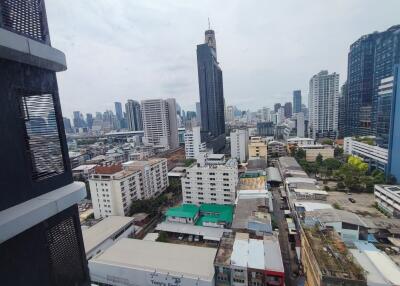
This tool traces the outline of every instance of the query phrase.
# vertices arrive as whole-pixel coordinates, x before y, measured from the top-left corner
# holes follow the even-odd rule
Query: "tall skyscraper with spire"
[[[217,60],[217,56],[215,32],[209,28],[209,29],[205,31],[205,40],[203,44],[197,45],[197,53],[198,75],[201,117],[202,141],[207,142],[208,147],[212,147],[215,153],[223,149],[225,145],[225,129],[224,106],[223,83],[222,71]]]

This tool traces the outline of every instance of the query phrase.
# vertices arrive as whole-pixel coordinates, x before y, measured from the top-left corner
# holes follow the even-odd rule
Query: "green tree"
[[[184,164],[185,167],[189,167],[190,166],[195,162],[197,161],[194,159],[185,159]]]
[[[169,188],[168,186],[167,191],[175,194],[181,192],[181,180],[178,178],[172,178],[170,179],[169,180]]]
[[[159,234],[158,238],[155,240],[158,242],[168,242],[168,236],[166,232],[162,231],[160,231]]]
[[[294,158],[295,157],[299,162],[299,160],[307,158],[306,157],[306,151],[304,149],[300,148],[298,148],[295,152]]]
[[[323,160],[323,156],[319,153],[317,157],[316,156],[316,161],[317,167],[318,167],[322,166]]]
[[[342,157],[344,150],[343,152],[343,148],[337,146],[336,148],[335,146],[334,152],[334,156],[335,158],[340,157]]]
[[[323,145],[333,145],[333,140],[329,139],[326,139],[321,142]]]

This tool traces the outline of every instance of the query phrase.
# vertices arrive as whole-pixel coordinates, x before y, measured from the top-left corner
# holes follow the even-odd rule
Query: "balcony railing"
[[[37,41],[50,45],[50,41],[47,22],[44,0],[0,0],[0,28],[6,29],[10,31],[30,38]]]

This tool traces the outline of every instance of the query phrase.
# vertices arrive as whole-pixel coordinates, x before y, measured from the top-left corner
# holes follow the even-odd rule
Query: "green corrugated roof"
[[[199,211],[199,207],[193,204],[184,204],[178,207],[168,209],[167,213],[166,211],[166,216],[182,217],[187,218],[192,218],[192,219],[196,216]]]
[[[204,221],[205,222],[220,222],[231,223],[233,220],[233,206],[231,205],[206,204],[205,204],[200,205],[201,218],[196,222],[196,225],[202,225]]]
[[[233,206],[231,205],[212,204],[211,204],[204,204],[200,205],[200,212],[206,212],[219,213],[228,211],[233,212]]]

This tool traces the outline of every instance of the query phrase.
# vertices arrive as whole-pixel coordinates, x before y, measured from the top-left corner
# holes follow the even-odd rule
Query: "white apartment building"
[[[142,193],[142,175],[140,171],[134,171],[124,170],[121,165],[112,165],[110,166],[100,166],[96,167],[95,172],[89,180],[90,191],[92,200],[94,215],[95,219],[111,216],[124,216],[128,214],[130,205],[132,201],[143,198]]]
[[[234,115],[235,109],[235,107],[233,106],[227,106],[226,109],[226,120],[227,122],[231,122],[234,121],[235,117]]]
[[[297,137],[304,137],[305,135],[305,119],[303,111],[295,114],[296,120],[296,127]]]
[[[400,186],[394,185],[375,185],[374,187],[374,191],[375,201],[378,205],[381,208],[387,212],[392,216],[396,218],[400,218]]]
[[[143,143],[151,145],[164,151],[177,148],[179,146],[178,135],[178,128],[176,106],[175,99],[171,98],[166,100],[158,99],[145,100],[141,101],[144,134]]]
[[[199,157],[200,152],[206,152],[206,144],[204,141],[202,144],[201,139],[200,126],[197,126],[192,128],[192,130],[186,130],[184,135],[185,147],[185,155],[186,159],[198,159]]]
[[[129,161],[122,164],[125,170],[140,171],[142,175],[143,180],[143,184],[141,192],[141,199],[147,199],[155,197],[159,195],[166,190],[169,185],[168,174],[167,159],[163,158],[152,158],[146,161]]]
[[[284,122],[285,118],[284,108],[282,107],[278,109],[277,113],[277,117],[276,124],[280,124]]]
[[[248,145],[249,139],[249,135],[247,130],[237,130],[235,131],[230,133],[231,147],[231,158],[237,159],[238,160],[242,163],[247,161],[249,154]]]
[[[384,172],[386,168],[388,161],[388,150],[375,145],[371,145],[363,142],[358,141],[354,138],[350,137],[344,137],[344,154],[354,155],[362,158],[365,162],[369,164],[370,168],[376,168]]]
[[[326,70],[318,73],[311,78],[309,84],[309,120],[310,134],[312,138],[326,138],[336,139],[338,128],[338,111],[339,89],[339,74],[335,73],[329,74]]]
[[[198,165],[193,166],[187,169],[186,174],[181,180],[182,186],[183,204],[192,204],[199,205],[204,203],[225,204],[234,204],[236,195],[236,189],[238,182],[238,170],[237,161],[234,159],[230,159],[223,165],[206,165],[202,166]]]
[[[313,145],[315,144],[315,140],[311,138],[293,137],[295,138],[291,138],[287,139],[287,144],[290,145],[295,145],[301,147],[305,145]]]
[[[129,209],[132,201],[153,198],[165,191],[169,184],[168,179],[168,175],[167,160],[154,158],[147,161],[131,161],[127,162],[122,165],[100,166],[96,167],[95,172],[89,180],[90,191],[92,199],[93,209],[95,218],[102,218],[110,216],[123,216],[128,215]]]

